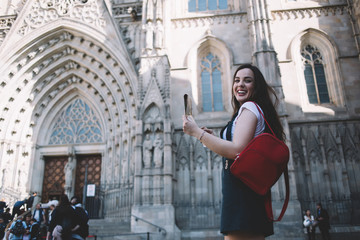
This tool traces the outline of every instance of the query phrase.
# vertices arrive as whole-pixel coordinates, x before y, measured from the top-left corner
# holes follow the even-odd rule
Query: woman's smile
[[[251,69],[246,68],[240,70],[236,73],[233,85],[234,96],[240,104],[242,104],[250,99],[249,98],[252,96],[255,87],[254,74]]]

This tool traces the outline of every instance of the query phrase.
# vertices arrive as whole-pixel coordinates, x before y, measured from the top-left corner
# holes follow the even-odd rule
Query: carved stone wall
[[[357,174],[359,167],[360,160],[359,153],[360,149],[359,134],[360,126],[358,121],[345,121],[340,123],[334,122],[305,124],[291,124],[291,142],[293,154],[295,174],[298,185],[297,191],[302,210],[310,209],[315,212],[315,206],[317,202],[322,202],[327,209],[332,209],[331,218],[332,224],[358,224],[360,219],[360,214],[358,210],[360,202],[359,181]]]
[[[101,186],[105,217],[131,223],[132,232],[153,232],[154,228],[141,221],[132,221],[131,213],[166,229],[168,239],[190,239],[200,233],[204,236],[218,237],[221,197],[221,157],[203,147],[197,140],[182,133],[183,94],[192,94],[195,119],[200,126],[206,126],[215,130],[216,136],[231,116],[231,103],[225,100],[225,110],[220,112],[202,112],[200,87],[199,56],[215,51],[220,52],[225,97],[231,95],[232,72],[241,64],[257,62],[270,84],[274,86],[283,103],[278,109],[287,132],[287,142],[293,152],[289,166],[292,188],[290,205],[284,221],[275,225],[276,235],[269,239],[292,239],[301,235],[300,221],[303,209],[310,208],[314,212],[315,203],[321,200],[332,216],[333,231],[344,231],[337,227],[345,224],[347,231],[360,222],[359,178],[359,108],[360,76],[358,32],[360,7],[358,1],[325,0],[313,1],[244,1],[228,0],[228,9],[200,12],[188,12],[188,1],[144,0],[66,0],[7,0],[0,3],[0,97],[0,194],[6,197],[9,204],[28,195],[31,190],[41,193],[47,157],[69,156],[69,146],[79,155],[96,154],[101,160]],[[321,54],[333,64],[327,74],[337,100],[341,98],[341,104],[315,105],[307,104],[302,79],[303,71],[297,57],[303,41],[324,42],[327,50]],[[56,128],[56,120],[70,115],[62,114],[75,101],[82,102],[89,114],[71,115],[82,116],[67,122],[84,124],[84,128],[93,126],[86,117],[92,116],[96,122],[91,141],[81,141],[74,144],[64,140],[61,135],[51,138]],[[278,213],[284,198],[283,178],[272,188],[274,209]],[[83,132],[77,136],[88,136]]]
[[[221,198],[221,184],[222,160],[220,156],[211,152],[195,139],[177,132],[174,136],[176,140],[176,172],[175,177],[176,181],[174,202],[176,214],[176,218],[179,228],[186,229],[217,228],[220,220]]]

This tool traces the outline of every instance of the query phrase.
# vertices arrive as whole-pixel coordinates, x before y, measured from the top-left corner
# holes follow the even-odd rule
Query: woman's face
[[[245,102],[249,100],[249,99],[252,95],[255,89],[255,83],[254,74],[252,70],[248,68],[245,68],[238,71],[235,76],[233,86],[233,92],[236,99],[240,104],[241,105]]]

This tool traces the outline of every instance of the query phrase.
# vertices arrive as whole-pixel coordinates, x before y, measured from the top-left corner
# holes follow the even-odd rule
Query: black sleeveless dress
[[[232,175],[230,171],[230,167],[233,161],[228,159],[223,158],[222,187],[222,199],[221,222],[220,232],[225,235],[234,231],[243,231],[263,234],[265,237],[273,234],[273,223],[268,220],[265,209],[264,202],[264,198],[253,191],[243,183]],[[231,120],[221,133],[221,137],[223,136],[223,132],[227,127],[226,136],[226,140],[231,141],[232,137],[231,130],[234,119]]]

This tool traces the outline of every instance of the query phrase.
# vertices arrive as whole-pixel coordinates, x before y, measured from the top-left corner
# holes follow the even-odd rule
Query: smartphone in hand
[[[184,103],[185,115],[192,115],[192,103],[191,98],[188,94],[184,94]]]

